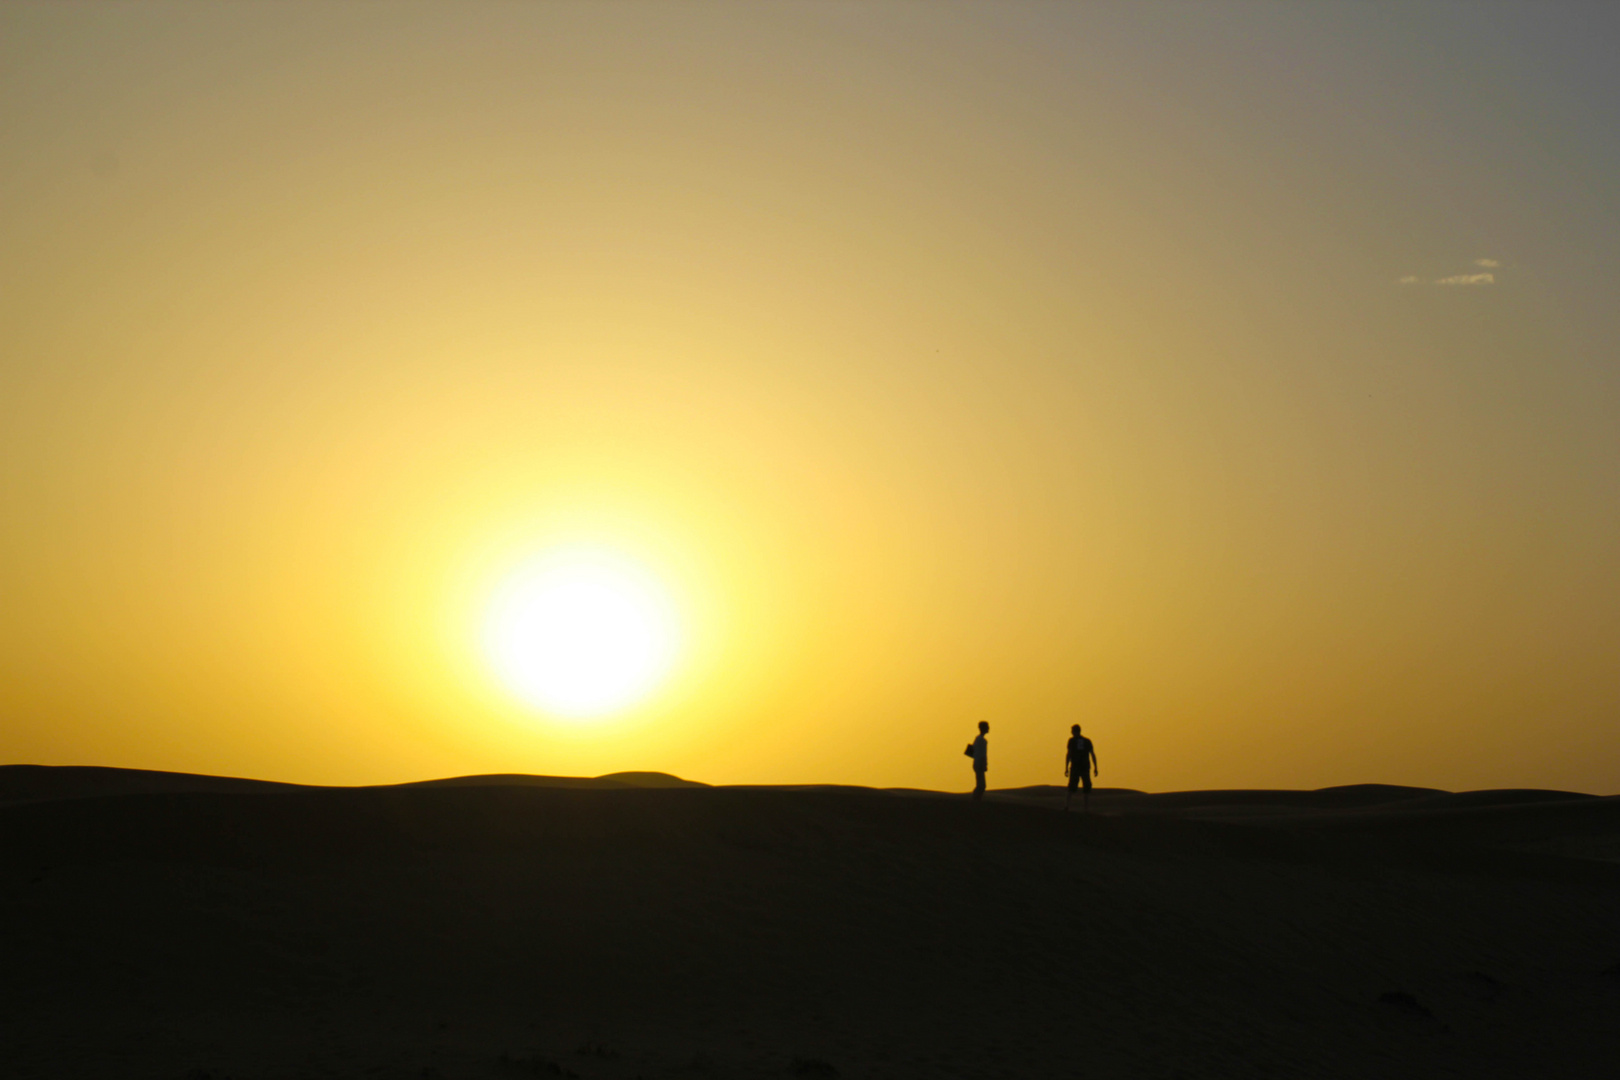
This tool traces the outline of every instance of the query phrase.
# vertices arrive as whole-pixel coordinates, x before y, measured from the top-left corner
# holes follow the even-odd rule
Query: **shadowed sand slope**
[[[250,779],[167,772],[99,767],[12,765],[0,767],[0,804],[70,798],[86,798],[141,793],[213,792],[218,793],[263,793],[314,789],[309,786]],[[404,787],[523,786],[620,788],[625,787],[700,787],[704,785],[659,772],[622,772],[594,778],[511,774],[464,776],[384,786]]]
[[[0,804],[18,802],[144,793],[199,792],[228,792],[245,793],[297,790],[299,786],[268,781],[155,771],[86,766],[0,765]]]
[[[1620,862],[1620,798],[1556,791],[1515,789],[1456,793],[1381,785],[1361,785],[1306,791],[1218,791],[1155,793],[1103,789],[1093,794],[1093,808],[1114,817],[1156,816],[1263,826],[1304,835],[1358,837],[1379,849],[1416,841],[1422,843],[1421,858],[1472,858],[1475,849],[1482,847]],[[1033,805],[1060,807],[1065,793],[1061,788],[1046,786],[1007,791],[1003,797]]]
[[[986,802],[845,788],[561,787],[480,778],[478,784],[238,792],[182,790],[25,802],[1,808],[0,1022],[11,1076],[265,1077],[1046,1076],[1605,1076],[1620,1049],[1620,865],[1516,847],[1520,833],[1614,836],[1614,799],[1443,799],[1425,816],[1411,809],[1442,792],[1300,807],[1318,815],[1246,825],[1181,812],[1222,798],[1082,819],[1011,797]],[[1406,806],[1418,829],[1370,812],[1377,805]]]

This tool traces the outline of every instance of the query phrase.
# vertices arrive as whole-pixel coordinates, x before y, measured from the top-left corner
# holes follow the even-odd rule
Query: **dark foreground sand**
[[[314,789],[158,773],[0,768],[0,1074],[9,1077],[203,1078],[384,1077],[1606,1077],[1620,1071],[1620,800],[1546,792],[1448,793],[1372,786],[1315,792],[1101,793],[1088,820],[1053,812],[1061,792],[1026,788],[977,805],[959,796],[837,788],[647,787],[649,775],[598,782],[504,778],[375,789]]]

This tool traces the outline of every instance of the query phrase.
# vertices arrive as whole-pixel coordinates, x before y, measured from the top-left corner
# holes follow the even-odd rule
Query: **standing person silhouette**
[[[1092,741],[1081,734],[1081,726],[1075,723],[1071,728],[1072,735],[1067,744],[1065,763],[1065,773],[1068,777],[1067,794],[1065,802],[1065,812],[1069,810],[1073,795],[1077,787],[1083,783],[1083,810],[1089,813],[1089,797],[1092,787],[1091,774],[1100,771]]]
[[[989,730],[989,723],[981,720],[978,725],[979,733],[972,743],[968,745],[964,752],[974,760],[972,765],[975,775],[974,799],[981,799],[985,791],[985,776],[988,766],[988,750],[986,736]]]

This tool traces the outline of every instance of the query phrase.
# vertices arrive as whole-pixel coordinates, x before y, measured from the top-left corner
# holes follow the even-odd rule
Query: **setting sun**
[[[678,626],[673,607],[664,589],[651,575],[626,559],[602,550],[565,550],[540,557],[511,576],[495,596],[485,627],[485,652],[503,682],[525,700],[550,714],[570,718],[595,718],[619,711],[645,698],[670,671],[678,650]]]

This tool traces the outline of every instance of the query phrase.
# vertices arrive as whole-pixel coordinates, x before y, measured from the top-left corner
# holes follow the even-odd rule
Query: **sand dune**
[[[143,793],[213,792],[220,793],[261,793],[319,789],[314,786],[249,779],[168,772],[97,767],[59,767],[13,765],[0,767],[0,804]],[[657,772],[621,772],[593,778],[520,774],[473,775],[379,786],[385,787],[531,786],[589,788],[659,787],[700,787],[706,785]]]
[[[0,766],[0,804],[19,802],[143,793],[205,792],[261,792],[294,790],[300,786],[260,780],[102,767],[55,767],[24,765]]]
[[[1521,846],[1547,840],[1567,841],[1577,837],[1610,837],[1620,833],[1620,798],[1559,791],[1515,789],[1452,793],[1429,789],[1361,785],[1306,791],[1205,791],[1153,793],[1103,789],[1093,795],[1093,808],[1110,816],[1154,815],[1291,828],[1297,830],[1334,830],[1389,838],[1397,835],[1449,840],[1460,844]],[[1012,790],[1003,796],[1036,805],[1060,806],[1065,792],[1061,788],[1051,786]]]
[[[592,778],[519,774],[495,774],[455,777],[407,783],[393,786],[403,787],[527,786],[606,789],[631,787],[662,788],[703,787],[707,785],[658,772],[620,772]]]
[[[976,805],[961,797],[847,788],[712,788],[655,780],[478,777],[378,788],[311,788],[116,770],[0,770],[1,1023],[8,1074],[22,1077],[1005,1076],[1593,1077],[1609,1074],[1620,1046],[1620,864],[1556,850],[1563,843],[1599,848],[1620,838],[1617,800],[1560,793],[1449,793],[1372,786],[1313,792],[1098,793],[1092,818],[1053,812],[1051,792],[1026,788]]]

